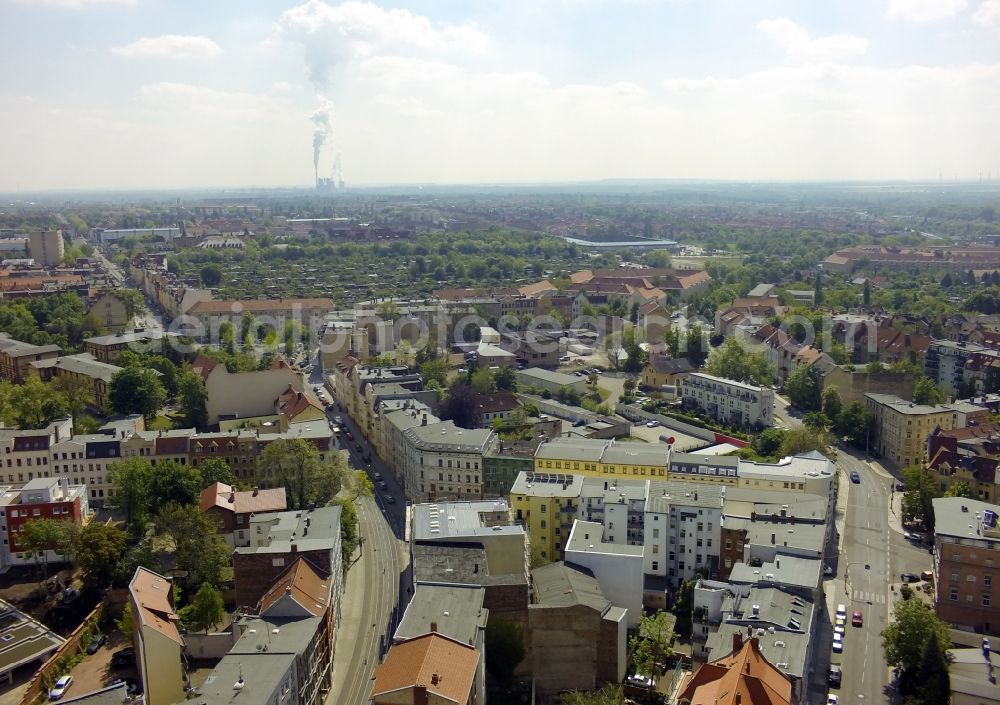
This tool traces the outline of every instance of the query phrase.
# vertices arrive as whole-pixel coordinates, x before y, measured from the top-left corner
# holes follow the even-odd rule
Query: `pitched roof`
[[[286,491],[284,487],[265,489],[256,488],[250,491],[234,491],[234,488],[224,483],[216,482],[201,491],[200,508],[202,512],[214,507],[218,507],[241,514],[279,511],[283,511],[287,508]]]
[[[560,561],[544,565],[531,571],[532,581],[537,603],[548,607],[565,607],[579,605],[589,606],[603,615],[612,604],[604,595],[593,573],[587,569],[576,565],[570,565]]]
[[[678,700],[687,700],[693,705],[773,705],[790,705],[793,701],[792,685],[789,679],[762,655],[757,638],[744,640],[729,654],[716,661],[702,665],[691,677],[678,696]]]
[[[687,357],[679,358],[671,358],[665,355],[651,354],[648,363],[656,372],[673,374],[687,372],[696,369]]]
[[[519,294],[531,297],[549,291],[553,291],[557,289],[552,283],[547,280],[541,280],[541,281],[519,287],[517,290]]]
[[[322,414],[325,413],[323,407],[317,399],[306,392],[296,391],[290,384],[288,389],[279,396],[277,402],[279,412],[290,421],[294,419],[310,408],[312,408]]]
[[[491,394],[476,394],[475,399],[476,407],[479,413],[495,413],[499,412],[510,411],[520,407],[521,405],[514,394],[508,391],[501,390]]]
[[[136,607],[134,617],[143,626],[151,628],[183,647],[183,641],[177,628],[178,616],[173,610],[171,599],[171,580],[140,566],[136,571],[129,585],[130,595]]]
[[[468,701],[475,681],[480,654],[476,649],[435,633],[431,633],[395,644],[389,650],[384,661],[375,670],[372,692],[373,697],[417,686],[425,686],[428,692],[462,705]]]
[[[327,608],[331,597],[331,577],[322,575],[306,560],[300,557],[293,562],[276,580],[270,589],[261,598],[258,612],[262,617],[283,597],[288,596],[304,609],[314,616],[320,617]]]
[[[200,376],[203,381],[206,381],[211,373],[219,363],[213,359],[201,354],[198,354],[192,364],[192,369]]]

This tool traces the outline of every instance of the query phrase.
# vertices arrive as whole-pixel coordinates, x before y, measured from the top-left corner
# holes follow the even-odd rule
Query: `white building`
[[[138,240],[162,240],[169,242],[180,236],[180,229],[176,227],[163,227],[159,228],[102,229],[98,228],[91,229],[91,237],[94,241],[105,244],[119,243],[129,237]]]
[[[614,604],[627,609],[627,623],[630,628],[637,626],[642,614],[644,579],[643,571],[645,548],[621,542],[617,543],[604,542],[605,533],[603,524],[576,520],[573,526],[564,553],[565,563],[589,569],[593,574],[604,594],[614,596]]]
[[[672,480],[668,481],[651,480],[649,484],[645,513],[643,518],[646,552],[644,569],[646,574],[666,577],[675,589],[685,580],[693,579],[698,569],[706,569],[710,576],[718,573],[719,568],[723,504],[726,490],[725,485],[695,483]]]
[[[701,373],[690,373],[685,379],[682,389],[682,400],[686,408],[697,408],[718,421],[732,425],[748,427],[765,427],[773,425],[774,391],[769,389]]]
[[[483,456],[494,434],[489,429],[462,429],[450,421],[423,424],[422,418],[421,425],[408,428],[402,434],[406,445],[403,455],[403,472],[409,497],[421,499],[477,499],[482,497],[482,468]]]

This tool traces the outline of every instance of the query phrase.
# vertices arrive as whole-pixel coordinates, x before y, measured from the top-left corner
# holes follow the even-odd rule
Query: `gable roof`
[[[140,566],[136,571],[129,585],[130,596],[135,606],[134,617],[141,625],[152,629],[183,647],[183,641],[177,628],[179,617],[173,610],[171,599],[172,584],[169,579]]]
[[[435,633],[431,633],[397,643],[390,648],[385,659],[375,670],[372,692],[373,697],[417,686],[425,686],[428,692],[453,702],[463,705],[468,701],[475,681],[480,654],[476,649]]]
[[[278,412],[291,422],[294,419],[311,408],[321,414],[325,413],[324,408],[316,398],[306,392],[296,391],[290,384],[284,393],[280,394],[277,400]]]
[[[198,354],[192,364],[192,369],[201,377],[202,381],[206,381],[213,370],[219,363],[213,359],[201,354]]]
[[[792,682],[764,657],[759,648],[758,640],[753,638],[742,641],[742,635],[737,634],[736,638],[741,640],[731,653],[716,661],[702,665],[684,686],[677,699],[690,701],[691,705],[765,705],[792,705]]]
[[[501,390],[491,394],[477,394],[475,397],[476,408],[479,413],[495,413],[509,411],[519,408],[521,404],[513,393],[505,390]]]
[[[283,511],[287,508],[286,489],[282,487],[267,489],[256,488],[250,491],[235,491],[233,487],[221,482],[216,482],[202,490],[200,498],[200,508],[202,512],[214,507],[218,507],[239,514]]]
[[[331,597],[331,576],[322,576],[305,558],[299,557],[278,577],[270,589],[261,597],[258,613],[263,617],[282,597],[289,597],[305,610],[319,618],[328,607]]]
[[[688,372],[696,369],[687,357],[679,358],[671,358],[665,355],[655,354],[651,354],[648,363],[656,372],[674,374]]]

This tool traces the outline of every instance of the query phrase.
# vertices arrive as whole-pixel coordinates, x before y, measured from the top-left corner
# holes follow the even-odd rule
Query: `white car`
[[[828,694],[826,702],[826,705],[838,705],[839,701],[839,696],[835,694]]]
[[[56,700],[61,699],[73,682],[73,677],[67,674],[60,677],[49,691],[49,696],[50,700]]]
[[[646,427],[650,428],[654,428],[658,426],[659,422],[656,420],[651,420],[646,422]]]
[[[842,635],[835,633],[833,637],[832,648],[833,653],[842,653],[844,646]]]
[[[645,688],[652,688],[656,685],[651,677],[639,674],[632,674],[626,679],[628,684],[634,686]]]
[[[842,639],[845,632],[845,625],[839,624],[834,627],[834,635],[840,635]]]
[[[846,619],[846,606],[843,604],[839,604],[836,609],[836,617]]]

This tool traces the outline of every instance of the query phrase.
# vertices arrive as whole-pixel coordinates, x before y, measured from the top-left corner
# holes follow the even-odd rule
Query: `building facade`
[[[681,393],[682,401],[687,408],[696,408],[716,420],[731,425],[749,428],[758,428],[772,426],[773,420],[774,394],[773,390],[734,381],[702,373],[691,373],[685,378]]]

